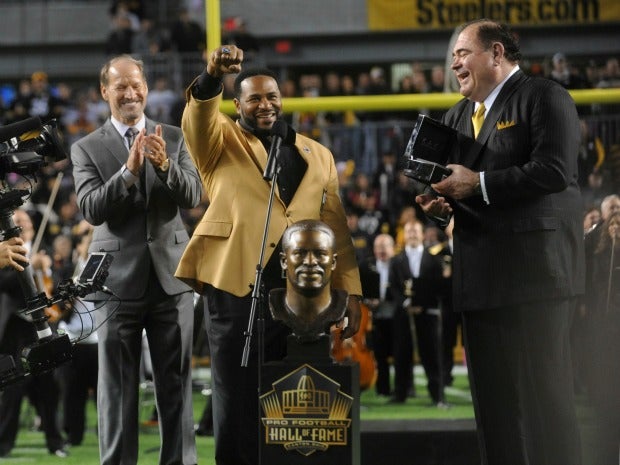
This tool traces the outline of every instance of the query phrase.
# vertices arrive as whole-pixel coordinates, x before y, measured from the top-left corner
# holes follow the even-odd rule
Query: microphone
[[[270,181],[272,180],[275,174],[277,164],[277,160],[279,156],[280,148],[283,143],[286,145],[291,145],[295,142],[296,134],[293,128],[292,128],[283,120],[276,120],[271,129],[272,139],[267,162],[263,176],[263,179]]]
[[[31,117],[21,121],[0,127],[0,142],[4,142],[21,135],[27,132],[39,129],[42,125],[40,117],[36,116],[35,117]]]

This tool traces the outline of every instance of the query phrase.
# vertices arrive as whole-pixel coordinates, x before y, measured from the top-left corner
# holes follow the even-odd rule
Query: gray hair
[[[109,84],[109,71],[112,66],[116,63],[124,60],[129,62],[133,64],[138,67],[143,79],[146,83],[146,77],[144,73],[144,62],[141,60],[135,58],[128,54],[123,54],[114,57],[107,61],[102,67],[100,71],[100,84],[105,87]]]

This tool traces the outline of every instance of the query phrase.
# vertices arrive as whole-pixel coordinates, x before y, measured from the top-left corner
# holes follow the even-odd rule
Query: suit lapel
[[[241,133],[240,139],[242,144],[245,145],[247,153],[259,172],[262,174],[266,166],[268,155],[267,151],[258,137],[251,134],[242,127],[238,121],[236,123]]]
[[[506,82],[493,104],[487,115],[477,138],[459,162],[466,166],[474,166],[489,138],[496,130],[496,124],[503,110],[506,103],[514,92],[528,78],[520,69]],[[459,131],[473,135],[473,125],[471,121],[471,115],[473,114],[474,102],[469,102],[459,123]],[[468,122],[466,131],[462,131],[462,127]]]
[[[484,145],[495,128],[497,123],[506,103],[510,97],[526,78],[525,74],[519,70],[507,81],[497,97],[485,119],[478,139],[482,145]]]
[[[101,142],[105,149],[109,152],[110,156],[118,161],[118,166],[114,168],[119,170],[121,166],[127,162],[128,156],[128,151],[123,142],[122,138],[109,119],[108,119],[104,125],[99,129],[101,132]]]

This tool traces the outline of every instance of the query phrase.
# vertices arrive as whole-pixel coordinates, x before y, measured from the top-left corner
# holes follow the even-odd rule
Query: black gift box
[[[448,163],[450,155],[456,146],[457,138],[457,131],[421,113],[418,118],[407,145],[404,156],[404,174],[426,184],[436,183],[452,172],[444,166]]]

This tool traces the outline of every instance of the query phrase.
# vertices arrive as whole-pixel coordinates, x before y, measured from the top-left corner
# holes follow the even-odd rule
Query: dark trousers
[[[375,385],[376,394],[389,396],[391,394],[390,377],[390,364],[389,359],[392,355],[393,329],[393,320],[390,318],[374,318],[372,332],[372,347],[377,366],[377,377]]]
[[[394,397],[401,401],[405,400],[408,395],[409,391],[413,386],[413,351],[414,351],[412,330],[410,317],[405,309],[399,307],[395,312],[393,320],[393,353],[395,377],[394,380]]]
[[[41,419],[47,447],[50,452],[63,448],[63,439],[57,424],[57,417],[59,390],[52,371],[33,377],[28,377],[23,381],[7,386],[0,395],[0,455],[6,454],[14,447],[19,427],[19,420],[22,402],[24,395],[29,394],[35,404],[34,406]],[[34,325],[16,316],[11,316],[0,345],[0,353],[12,354],[17,358],[23,347],[35,341]]]
[[[579,465],[581,461],[580,438],[576,420],[569,343],[569,332],[574,304],[572,299],[531,303],[492,310],[463,312],[464,335],[470,382],[473,399],[483,465]]]
[[[205,322],[210,348],[213,391],[212,395],[215,447],[215,464],[220,465],[256,465],[258,461],[258,440],[259,428],[257,351],[259,336],[259,325],[254,324],[248,367],[241,367],[243,350],[245,345],[244,333],[247,329],[252,301],[252,296],[238,297],[207,285],[205,289]],[[264,320],[264,361],[281,360],[286,354],[286,337],[291,330],[279,321],[273,321],[266,305],[261,313],[257,308],[257,316],[262,313]]]
[[[86,426],[86,408],[91,390],[96,393],[98,372],[97,343],[79,343],[74,345],[72,353],[72,360],[63,366],[59,370],[62,393],[63,417],[63,429],[67,436],[68,442],[72,445],[78,445],[82,443]]]
[[[142,331],[146,331],[151,357],[161,440],[160,463],[191,465],[197,463],[192,402],[191,360],[192,356],[193,306],[191,291],[170,297],[163,291],[152,269],[147,293],[141,300],[117,302],[111,300],[97,313],[98,325],[108,320],[98,328],[99,348],[98,404],[100,461],[102,465],[127,465],[136,464],[138,460],[138,436],[140,364],[142,354]]]
[[[457,345],[458,337],[458,332],[461,326],[461,314],[453,311],[451,305],[446,307],[442,308],[442,315],[443,337],[442,346],[443,344],[443,359],[442,363],[443,377],[443,385],[447,386],[452,384],[453,378],[452,372],[454,367],[454,350]]]
[[[419,357],[427,378],[427,388],[433,404],[443,400],[440,391],[443,387],[443,382],[440,388],[439,356],[440,358],[439,339],[439,320],[437,315],[433,315],[426,310],[414,316],[417,346]]]

